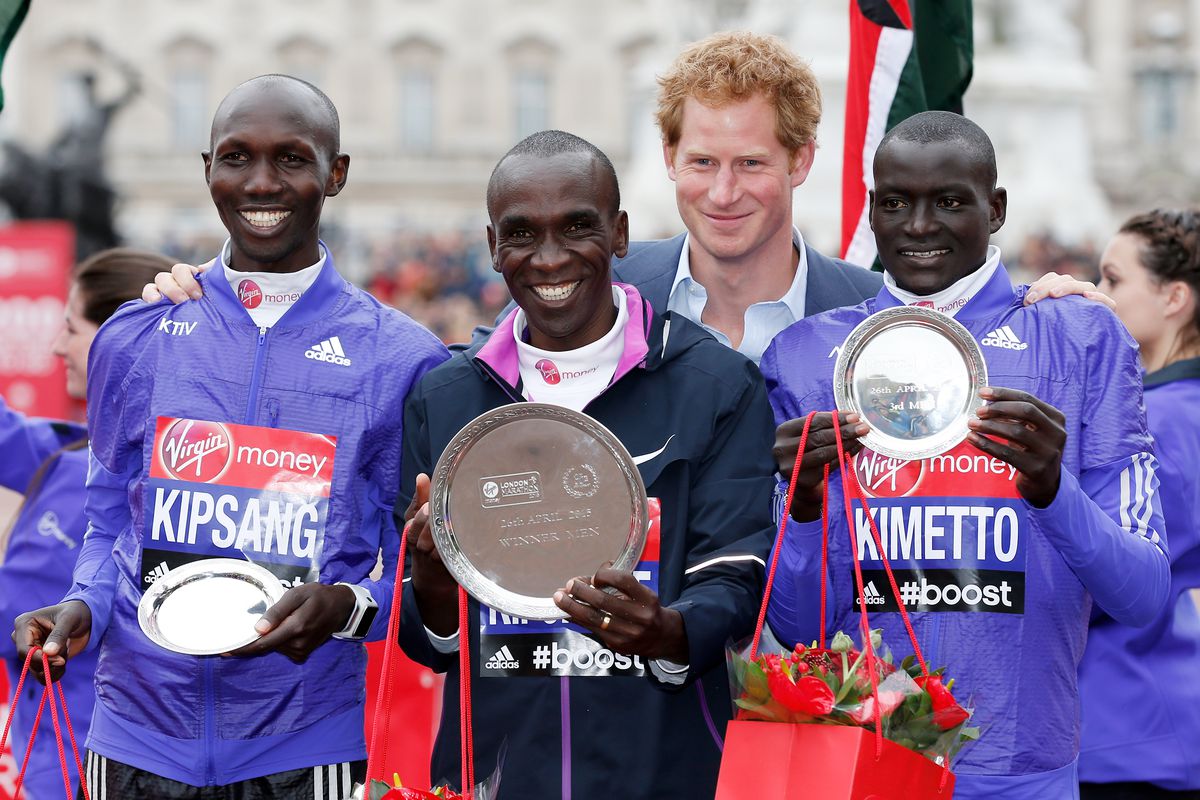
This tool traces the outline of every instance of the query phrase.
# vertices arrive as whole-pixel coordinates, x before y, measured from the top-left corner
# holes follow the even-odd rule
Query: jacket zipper
[[[213,657],[206,657],[204,661],[205,713],[205,785],[216,785],[214,757],[216,735],[215,726],[214,667]],[[254,424],[261,385],[262,368],[265,357],[268,328],[260,326],[255,349],[248,403],[244,424]]]
[[[269,329],[260,325],[255,354],[245,424],[250,424],[254,423],[261,383],[262,366],[266,351],[266,339]]]
[[[205,656],[203,662],[204,673],[205,703],[205,784],[209,786],[216,785],[214,757],[216,734],[215,730],[214,665],[213,659],[218,656]]]

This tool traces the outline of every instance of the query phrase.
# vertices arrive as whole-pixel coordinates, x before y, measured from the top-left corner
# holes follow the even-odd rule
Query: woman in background
[[[1082,716],[1080,775],[1082,800],[1200,798],[1200,616],[1192,589],[1200,586],[1200,212],[1193,210],[1157,210],[1133,217],[1124,224],[1102,254],[1100,288],[1117,302],[1116,312],[1140,345],[1148,422],[1154,438],[1172,578],[1173,601],[1153,624],[1140,628],[1124,627],[1096,611],[1079,673]],[[1130,481],[1139,478],[1139,469],[1129,470]]]
[[[28,418],[9,408],[0,396],[0,484],[25,496],[12,525],[0,533],[0,629],[10,632],[17,614],[57,602],[68,592],[70,571],[87,528],[84,505],[88,437],[84,426],[68,422]],[[159,271],[171,269],[172,261],[156,254],[119,247],[99,253],[82,262],[75,271],[67,302],[64,327],[53,344],[54,353],[65,361],[67,393],[74,398],[85,398],[88,349],[98,329],[125,302],[138,298],[144,285]],[[48,718],[44,718],[25,778],[23,797],[34,800],[62,797],[63,787],[54,736]],[[94,703],[93,675],[97,652],[91,650],[77,655],[62,684],[81,749]],[[28,743],[41,685],[27,679],[10,735],[13,753],[19,764]],[[0,634],[0,650],[13,692],[22,667],[10,636]]]

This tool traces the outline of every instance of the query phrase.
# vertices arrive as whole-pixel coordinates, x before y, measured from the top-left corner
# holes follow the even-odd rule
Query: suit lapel
[[[670,239],[656,241],[643,247],[639,247],[624,258],[613,263],[613,280],[636,285],[643,298],[649,302],[654,312],[660,315],[667,310],[669,296],[677,269],[685,237],[685,233]]]
[[[859,298],[843,299],[853,295],[853,289],[837,267],[824,256],[806,244],[807,268],[807,277],[805,301],[805,317],[812,316],[834,308],[859,302]]]

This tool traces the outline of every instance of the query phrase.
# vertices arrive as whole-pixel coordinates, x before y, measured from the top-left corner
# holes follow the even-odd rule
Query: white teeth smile
[[[542,299],[548,301],[559,301],[567,299],[573,292],[580,283],[580,280],[575,282],[558,285],[541,285],[532,287],[535,293]]]
[[[278,224],[292,213],[289,211],[245,211],[239,212],[243,218],[253,226],[259,228],[268,228]]]
[[[939,249],[941,250],[923,251],[901,251],[901,255],[908,257],[921,258],[932,258],[951,252],[947,249]]]

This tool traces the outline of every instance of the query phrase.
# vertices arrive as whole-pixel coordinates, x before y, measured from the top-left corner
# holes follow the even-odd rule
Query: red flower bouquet
[[[730,664],[738,719],[777,722],[857,726],[874,732],[877,718],[884,737],[941,764],[946,764],[964,744],[977,738],[980,730],[966,725],[971,715],[952,695],[953,680],[943,681],[942,669],[925,676],[911,655],[897,667],[889,654],[871,656],[855,647],[852,639],[839,631],[826,648],[799,645],[790,653],[763,654],[751,661],[739,653],[730,651]],[[882,649],[880,630],[873,630],[871,646],[877,655]]]

